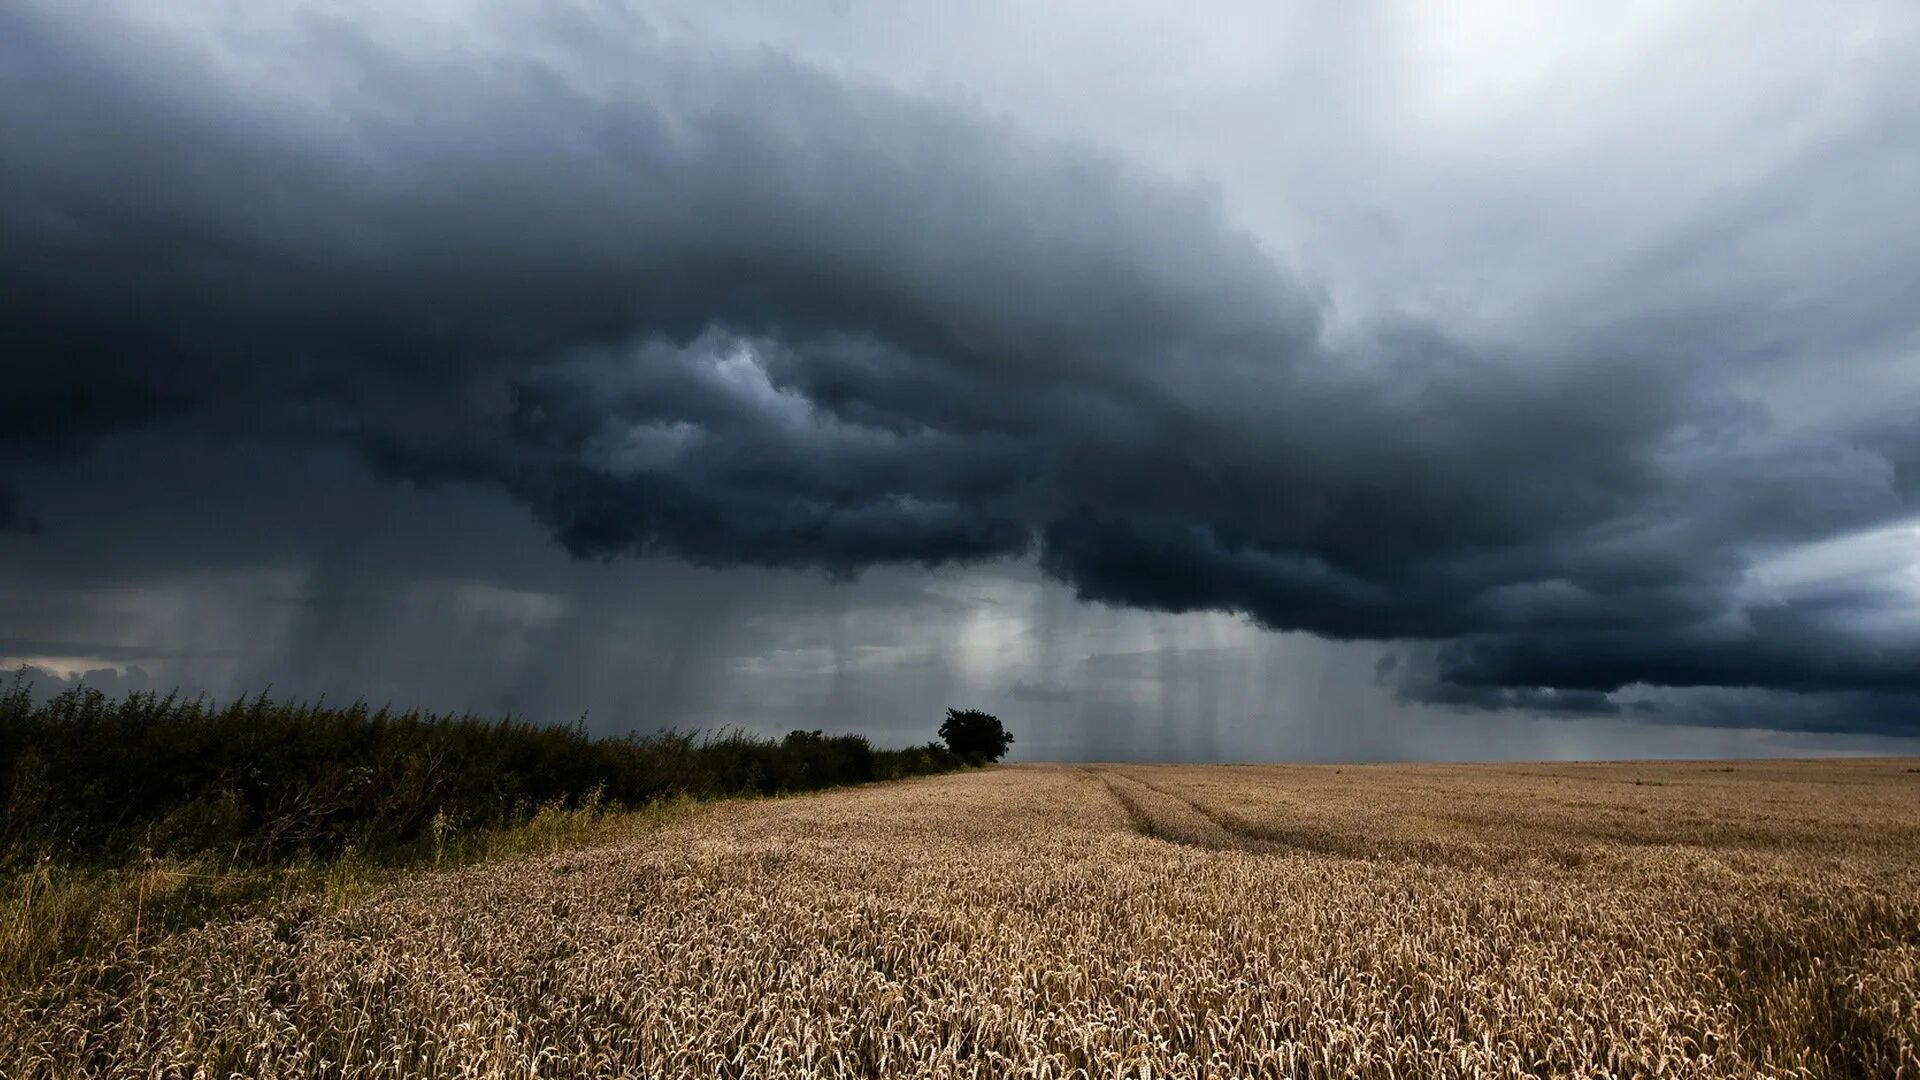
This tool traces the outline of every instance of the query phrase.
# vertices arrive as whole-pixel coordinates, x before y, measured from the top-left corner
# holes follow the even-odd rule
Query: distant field
[[[343,909],[302,907],[171,937],[136,954],[65,968],[20,1007],[0,1006],[0,1075],[691,1076],[1633,1076],[1920,1076],[1920,761],[1405,767],[1025,766],[776,800],[712,805],[605,847],[416,877]]]

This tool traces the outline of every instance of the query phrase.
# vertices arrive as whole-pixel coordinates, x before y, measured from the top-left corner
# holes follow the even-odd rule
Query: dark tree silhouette
[[[1015,740],[1006,730],[997,717],[978,710],[957,710],[949,708],[946,717],[939,730],[939,734],[953,754],[975,763],[991,762],[1000,759]]]

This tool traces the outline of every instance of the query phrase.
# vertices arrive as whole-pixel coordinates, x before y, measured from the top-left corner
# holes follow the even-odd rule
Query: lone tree
[[[1002,757],[1014,740],[996,716],[977,710],[957,710],[949,708],[946,717],[939,730],[939,735],[954,754],[976,764],[995,761]]]

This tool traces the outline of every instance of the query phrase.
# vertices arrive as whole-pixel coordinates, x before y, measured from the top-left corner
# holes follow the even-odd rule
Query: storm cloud
[[[1260,628],[1404,647],[1387,675],[1404,698],[1452,707],[1592,715],[1653,714],[1694,692],[1777,691],[1834,706],[1860,730],[1920,734],[1920,587],[1907,580],[1920,471],[1917,219],[1893,194],[1920,185],[1920,112],[1909,89],[1915,28],[1889,13],[1844,99],[1742,187],[1591,282],[1494,324],[1421,304],[1353,306],[1245,223],[1219,186],[1120,154],[1097,137],[1036,133],[1012,114],[779,49],[708,40],[596,5],[422,34],[340,7],[166,18],[108,5],[27,3],[0,12],[0,529],[86,530],[23,497],[18,482],[131,433],[255,453],[346,449],[401,490],[455,486],[505,494],[575,559],[668,558],[706,568],[807,568],[844,580],[884,566],[948,567],[1028,559],[1083,601],[1168,613],[1239,612]],[[1866,586],[1804,563],[1877,537],[1904,552]],[[1758,725],[1848,730],[1833,712],[1754,707]],[[1026,700],[1065,703],[1072,692],[1022,681]],[[1556,264],[1599,257],[1574,243],[1549,252]],[[1855,369],[1872,392],[1835,389]]]

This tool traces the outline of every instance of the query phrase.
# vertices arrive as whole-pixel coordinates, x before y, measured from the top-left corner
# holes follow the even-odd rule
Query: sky
[[[1920,753],[1920,148],[1920,7],[1898,0],[1785,3],[1217,3],[1206,11],[1133,3],[567,3],[20,0],[0,6],[0,666],[27,669],[36,686],[326,697],[586,721],[594,731],[806,727],[923,742],[949,705],[998,712],[1027,760],[1441,760]]]

